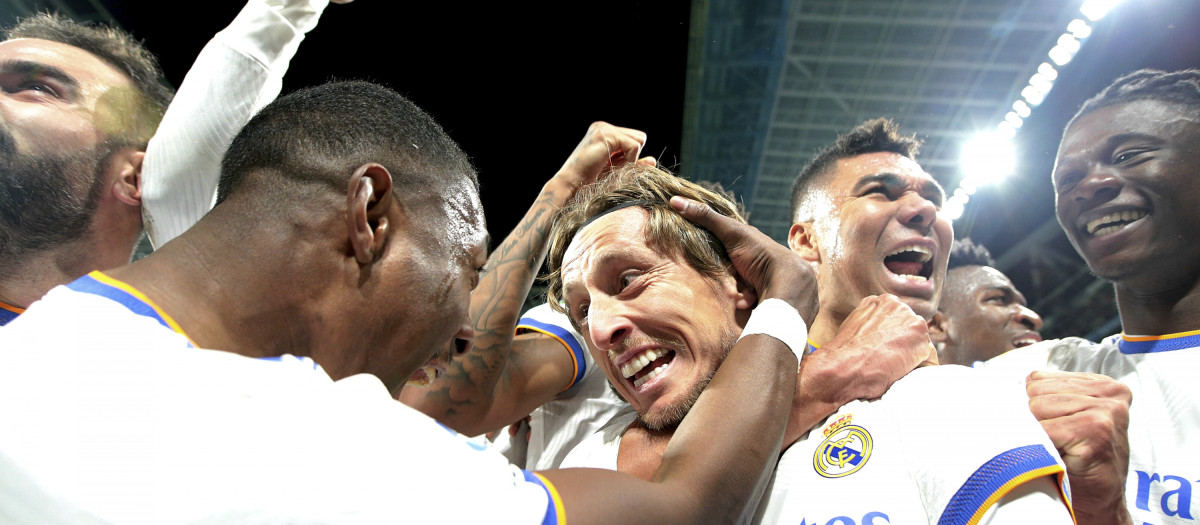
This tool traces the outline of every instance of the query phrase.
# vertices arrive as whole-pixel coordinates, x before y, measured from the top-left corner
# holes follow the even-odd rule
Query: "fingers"
[[[1132,403],[1132,394],[1129,388],[1121,382],[1103,375],[1079,372],[1062,372],[1034,371],[1027,379],[1026,387],[1028,395],[1032,398],[1037,396],[1056,395],[1075,395],[1109,399],[1128,405]]]
[[[670,204],[683,217],[693,223],[713,233],[726,247],[728,251],[732,251],[733,247],[741,242],[750,235],[750,229],[743,224],[729,217],[717,213],[705,204],[682,197],[676,196],[671,198]]]

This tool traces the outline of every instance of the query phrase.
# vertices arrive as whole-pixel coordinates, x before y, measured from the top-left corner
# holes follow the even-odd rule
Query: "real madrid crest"
[[[816,472],[823,477],[830,478],[844,477],[861,469],[869,459],[873,448],[872,438],[869,432],[862,427],[852,424],[853,414],[845,414],[837,418],[822,431],[827,438],[817,446],[813,461]]]

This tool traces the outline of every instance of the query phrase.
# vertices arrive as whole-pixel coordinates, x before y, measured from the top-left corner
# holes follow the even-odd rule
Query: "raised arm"
[[[141,178],[144,226],[152,244],[157,248],[185,231],[212,207],[222,157],[233,137],[258,110],[276,97],[280,91],[283,76],[305,33],[313,29],[329,0],[250,0],[230,25],[216,34],[202,50],[184,79],[148,147]]]
[[[543,187],[536,200],[520,222],[491,255],[479,285],[472,295],[471,313],[476,333],[472,349],[453,360],[443,374],[424,387],[408,386],[399,395],[400,400],[464,434],[474,435],[494,430],[518,420],[572,384],[577,374],[577,363],[561,342],[549,336],[535,332],[514,336],[521,308],[546,255],[548,237],[554,214],[572,198],[578,189],[604,175],[611,169],[636,160],[646,138],[645,133],[597,121],[591,125],[583,139],[560,169]]]

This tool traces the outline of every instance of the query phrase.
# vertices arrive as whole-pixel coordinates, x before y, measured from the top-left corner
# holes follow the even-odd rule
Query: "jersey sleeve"
[[[148,146],[143,168],[143,218],[147,233],[153,245],[158,247],[185,231],[205,214],[213,204],[221,160],[233,137],[260,108],[274,99],[281,90],[283,76],[305,33],[314,27],[328,0],[250,0],[229,27],[219,32],[202,50],[180,86]]]
[[[904,390],[887,394],[913,396],[925,401],[906,404],[907,409],[896,417],[903,417],[905,425],[916,430],[904,439],[913,478],[920,488],[928,516],[940,516],[938,524],[975,524],[999,501],[1015,488],[1036,479],[1050,476],[1059,489],[1065,489],[1065,468],[1054,447],[1028,408],[1028,400],[1021,385],[984,371],[955,366],[940,366],[917,370],[913,373],[936,375],[934,380],[898,383]],[[1069,497],[1065,491],[1059,491],[1062,502],[1070,513]]]
[[[586,341],[572,326],[568,317],[561,313],[554,311],[547,303],[528,310],[519,320],[516,329],[517,333],[537,332],[548,336],[559,342],[569,354],[574,364],[574,374],[572,380],[563,390],[567,390],[580,383],[590,370],[594,368],[592,358],[587,350]]]

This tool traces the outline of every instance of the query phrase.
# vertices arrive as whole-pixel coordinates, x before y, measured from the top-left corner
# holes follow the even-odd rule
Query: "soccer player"
[[[509,458],[529,468],[557,468],[570,451],[621,412],[631,410],[626,402],[613,393],[603,372],[597,369],[584,339],[564,315],[543,304],[518,317],[532,280],[545,258],[553,215],[568,206],[579,189],[634,161],[647,140],[643,132],[599,122],[593,124],[561,169],[547,184],[519,225],[492,254],[472,300],[475,340],[469,352],[456,356],[441,375],[422,388],[409,384],[399,399],[467,435],[490,431],[530,415],[527,447],[501,436],[498,442],[507,442]],[[863,346],[842,352],[811,356],[802,363],[801,381],[808,385],[795,404],[806,409],[807,423],[795,420],[790,431],[793,438],[842,404],[861,396],[876,397],[925,358],[919,349],[902,346]],[[637,162],[653,166],[653,158],[643,158]]]
[[[564,465],[605,467],[632,472],[652,470],[655,446],[669,438],[727,349],[737,338],[760,328],[744,314],[757,298],[728,269],[704,231],[680,223],[666,204],[671,195],[684,195],[711,208],[710,216],[741,220],[730,199],[644,166],[636,171],[601,183],[562,216],[550,251],[551,304],[561,304],[587,338],[595,361],[603,367],[615,389],[631,403],[636,412],[620,416],[566,457]],[[879,402],[851,401],[786,450],[758,519],[770,523],[824,522],[852,515],[855,522],[879,519],[910,523],[988,515],[1016,522],[1035,516],[1043,523],[1070,522],[1053,477],[1062,471],[1048,439],[1025,407],[1024,392],[1016,385],[992,384],[969,368],[921,368],[896,382]],[[893,295],[860,296],[834,325],[829,324],[831,301],[850,297],[836,286],[819,293],[820,305],[811,335],[824,348],[804,358],[856,348],[890,345],[920,348],[928,358],[932,353],[925,322]],[[932,257],[949,241],[949,224],[926,199],[937,187],[915,164],[871,157],[865,163],[904,182],[889,187],[899,198],[882,198],[872,203],[881,218],[890,211],[887,237],[893,245],[925,247]],[[971,410],[929,410],[932,399],[953,398]],[[868,257],[847,239],[842,255],[860,261]],[[935,256],[929,276],[940,279],[946,260]],[[819,285],[829,284],[830,259],[819,265]],[[851,206],[840,193],[824,192],[834,206]],[[843,174],[814,182],[822,187],[846,182]],[[869,227],[864,216],[850,229]],[[958,392],[967,385],[982,394]],[[921,209],[922,218],[901,212]],[[933,304],[918,305],[931,316]],[[797,418],[805,407],[796,406],[791,417]],[[874,293],[900,292],[904,289],[879,289]],[[1002,489],[979,491],[982,485]]]
[[[35,15],[7,30],[7,40],[0,44],[0,58],[6,66],[4,100],[6,120],[0,188],[0,326],[8,322],[55,285],[64,284],[92,270],[127,264],[143,229],[158,247],[189,227],[212,206],[221,155],[234,134],[257,110],[278,95],[282,76],[305,33],[313,28],[327,0],[249,0],[237,18],[202,50],[176,96],[163,83],[155,60],[135,39],[116,29],[88,26],[52,15]]]
[[[501,455],[480,451],[431,419],[395,401],[389,394],[423,365],[438,367],[454,341],[470,337],[468,302],[485,259],[486,235],[475,175],[467,158],[431,118],[395,92],[369,83],[332,83],[293,93],[267,106],[236,136],[223,161],[218,205],[195,226],[141,261],[106,272],[96,272],[53,290],[0,332],[0,500],[0,520],[6,523],[209,522],[246,523],[453,522],[563,523],[731,522],[742,514],[755,488],[762,486],[779,451],[795,381],[796,359],[782,342],[803,332],[785,327],[740,341],[672,443],[654,483],[607,471],[551,471],[535,474],[512,467]],[[725,229],[726,242],[755,245],[748,255],[756,264],[741,275],[759,294],[793,308],[813,291],[811,271],[748,229]],[[708,430],[727,424],[719,437]]]
[[[1006,275],[997,269],[987,248],[965,239],[955,240],[950,252],[948,268],[937,311],[929,323],[931,338],[938,349],[938,363],[971,366],[1013,349],[1040,342],[1042,338],[1038,332],[1043,323],[1038,314],[1026,306],[1025,298]]]
[[[1200,285],[1200,214],[1194,202],[1200,194],[1200,182],[1195,173],[1200,157],[1200,70],[1169,72],[1142,70],[1120,78],[1083,105],[1066,127],[1058,151],[1053,176],[1057,217],[1067,236],[1093,273],[1113,283],[1123,331],[1096,344],[1077,338],[1049,341],[1006,354],[988,362],[989,367],[1081,371],[1113,377],[1129,388],[1125,392],[1089,394],[1090,383],[1078,382],[1065,386],[1077,396],[1068,404],[1042,403],[1046,415],[1075,447],[1080,475],[1071,470],[1072,483],[1084,478],[1094,485],[1091,494],[1114,515],[1127,508],[1133,523],[1174,524],[1192,523],[1200,514],[1200,506],[1192,496],[1200,474],[1194,426],[1200,419],[1200,391],[1192,374],[1200,354]],[[1127,397],[1131,390],[1134,401],[1127,414],[1070,418],[1090,407],[1103,410],[1113,396]],[[1128,417],[1128,444],[1118,430]]]

